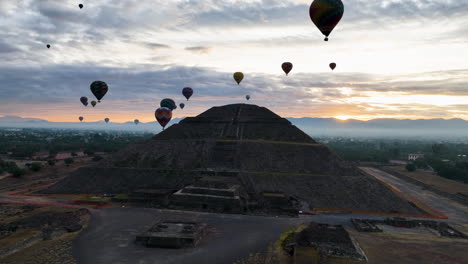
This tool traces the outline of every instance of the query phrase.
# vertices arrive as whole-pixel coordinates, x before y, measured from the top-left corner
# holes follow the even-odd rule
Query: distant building
[[[409,161],[413,161],[418,159],[420,158],[424,158],[424,154],[408,154],[408,159]]]

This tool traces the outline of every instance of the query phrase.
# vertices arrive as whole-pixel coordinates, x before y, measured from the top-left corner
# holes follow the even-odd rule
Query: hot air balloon
[[[139,124],[139,120],[137,119],[134,120],[135,125],[138,125]]]
[[[171,111],[177,108],[175,101],[169,98],[164,98],[166,99],[161,100],[160,105],[161,107],[165,107],[170,109]]]
[[[282,67],[283,70],[286,74],[287,76],[292,69],[293,67],[293,64],[289,62],[284,62],[281,67]]]
[[[48,46],[46,47],[50,49],[51,45],[49,44],[45,45]]]
[[[81,10],[83,8],[83,4],[80,4],[78,5]]]
[[[243,79],[244,77],[244,74],[241,72],[235,72],[233,75],[233,77],[238,84],[238,86]]]
[[[91,100],[91,104],[94,108],[96,106],[97,102],[93,100],[92,102]]]
[[[193,95],[193,89],[189,87],[185,87],[184,89],[183,87],[182,93],[187,100],[188,102],[189,98]]]
[[[81,115],[79,118],[79,119],[81,123],[84,119]]]
[[[344,12],[344,6],[341,0],[314,0],[311,5],[309,11],[310,17],[312,21],[325,36],[325,41],[328,41],[328,37],[335,27],[338,24],[342,17]]]
[[[182,110],[185,106],[185,104],[184,103],[180,103],[179,105]]]
[[[330,63],[329,66],[333,71],[336,67],[336,63]]]
[[[160,107],[162,108],[158,108],[155,112],[155,116],[160,125],[163,127],[163,130],[172,117],[172,110],[166,107]]]
[[[109,118],[105,118],[104,120],[107,124],[108,123],[110,119]]]
[[[246,98],[248,101],[250,99],[250,95],[246,95],[245,99]]]
[[[83,97],[80,98],[81,103],[85,106],[89,105],[88,104],[88,98],[83,96]]]
[[[90,86],[91,91],[97,99],[99,103],[101,99],[102,99],[107,92],[108,90],[108,86],[105,82],[101,81],[94,81]]]

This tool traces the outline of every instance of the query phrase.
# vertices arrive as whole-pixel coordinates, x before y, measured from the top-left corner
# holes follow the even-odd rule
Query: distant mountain
[[[367,121],[355,120],[351,119],[345,121],[332,118],[313,118],[306,117],[302,118],[286,118],[292,123],[299,128],[309,134],[315,136],[341,136],[364,137],[415,137],[422,136],[426,137],[430,136],[437,137],[468,137],[468,121],[461,119],[420,119],[416,120],[404,119],[376,119]],[[34,118],[26,118],[15,116],[5,116],[0,118],[0,127],[25,128],[45,128],[62,129],[111,130],[115,131],[120,130],[140,132],[147,132],[158,133],[162,130],[160,126],[156,121],[147,123],[140,123],[136,125],[131,121],[120,123],[111,122],[107,124],[103,121],[93,122],[48,122],[50,121]],[[184,118],[175,118],[169,123],[167,127],[178,122]]]
[[[468,137],[468,121],[461,119],[420,119],[416,120],[406,119],[376,119],[367,121],[355,120],[352,119],[344,121],[331,118],[288,118],[288,120],[309,134],[320,136],[324,135],[331,136],[387,136],[396,137],[412,136],[463,137]]]

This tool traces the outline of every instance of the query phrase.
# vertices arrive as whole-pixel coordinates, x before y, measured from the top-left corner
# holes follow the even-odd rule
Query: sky
[[[0,116],[17,116],[39,118],[59,122],[76,122],[78,116],[85,116],[87,121],[96,121],[108,117],[116,123],[138,119],[143,122],[154,121],[154,112],[162,98],[173,98],[177,103],[185,102],[186,108],[174,110],[173,117],[195,116],[213,106],[235,103],[246,103],[245,95],[251,95],[250,103],[264,106],[284,117],[325,117],[366,120],[380,118],[416,119],[423,118],[468,118],[468,0],[344,0],[344,17],[330,36],[330,41],[324,43],[323,36],[311,21],[309,15],[310,0],[39,0],[0,0]],[[96,80],[106,81],[110,90],[96,108],[82,106],[78,99],[83,95],[93,100],[89,85]],[[180,92],[187,85],[195,90],[193,97],[187,102]],[[233,81],[232,74],[237,71],[244,71],[245,78],[239,86]],[[288,77],[281,71],[281,64],[287,61],[295,65]],[[338,67],[332,72],[328,65],[334,61]],[[84,5],[83,9],[78,8],[79,3]]]

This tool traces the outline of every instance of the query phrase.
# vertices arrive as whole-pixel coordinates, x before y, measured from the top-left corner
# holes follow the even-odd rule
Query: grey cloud
[[[198,53],[206,53],[210,52],[212,48],[211,47],[203,46],[193,46],[191,47],[186,47],[185,50]]]

